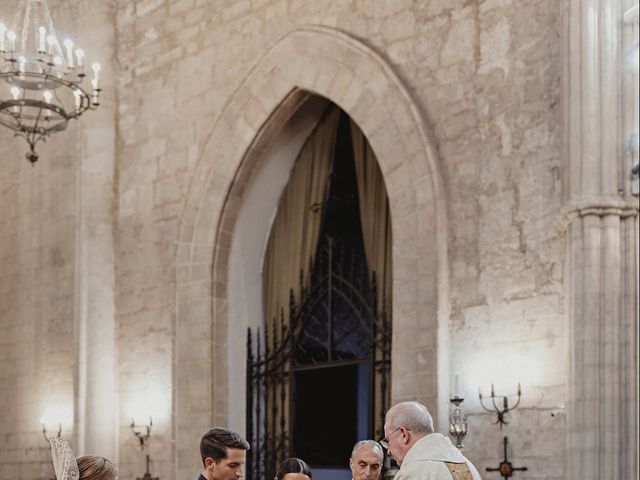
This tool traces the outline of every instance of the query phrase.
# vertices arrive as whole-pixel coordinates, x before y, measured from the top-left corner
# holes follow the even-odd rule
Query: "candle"
[[[519,397],[521,394],[521,385],[519,381],[518,386],[518,388],[517,393]]]
[[[40,26],[38,30],[39,30],[39,48],[38,46],[39,53],[46,53],[46,29],[44,26]]]
[[[0,24],[0,52],[4,52],[5,50],[5,39],[6,27],[1,21]]]
[[[482,394],[481,387],[479,387],[478,390],[479,398],[482,399]]]
[[[83,65],[84,52],[82,49],[78,49],[75,52],[77,61],[77,65],[80,69]]]
[[[12,97],[13,95],[13,100],[19,100],[21,93],[20,88],[13,86],[11,89]],[[13,110],[15,113],[19,113],[20,108],[19,106],[15,106],[14,105]]]
[[[93,70],[93,80],[91,80],[91,84],[93,87],[94,95],[94,99],[93,104],[97,106],[97,98],[95,94],[98,90],[98,80],[100,77],[100,70],[102,70],[102,68],[98,62],[94,62],[91,66]]]
[[[93,87],[97,90],[98,88],[99,74],[101,70],[101,67],[99,63],[96,62],[92,64],[92,68],[94,73],[94,78],[92,82]]]
[[[62,58],[58,56],[53,57],[53,61],[54,65],[59,67],[63,62]],[[58,78],[63,78],[64,74],[60,69],[56,69],[55,73]]]
[[[492,382],[491,387],[491,396],[494,397],[495,395],[494,385]]]
[[[54,52],[54,47],[56,42],[56,38],[52,35],[48,35],[46,39],[48,46],[47,54],[48,52],[48,54],[53,56]]]
[[[73,93],[75,101],[75,109],[77,113],[80,109],[81,105],[81,94],[80,90],[77,90],[77,89],[73,91]]]
[[[44,99],[47,104],[50,104],[53,96],[52,95],[50,91],[44,91],[43,94]],[[47,109],[44,113],[45,113],[45,117],[49,117],[51,115],[51,111]]]
[[[460,375],[456,374],[454,376],[454,383],[453,392],[454,398],[459,396],[459,376]]]
[[[10,52],[13,52],[15,49],[15,44],[16,36],[15,32],[11,31],[8,31],[7,36],[8,42],[9,40],[8,47]]]
[[[26,59],[24,56],[20,56],[18,59],[19,63],[19,70],[20,74],[24,74],[26,69]]]
[[[67,59],[67,64],[68,68],[73,68],[74,66],[73,53],[73,47],[74,45],[71,39],[65,39],[64,43],[65,49],[66,47]]]

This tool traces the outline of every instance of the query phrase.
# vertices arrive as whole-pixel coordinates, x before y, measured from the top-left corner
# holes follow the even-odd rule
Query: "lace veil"
[[[56,480],[79,480],[79,470],[74,453],[68,440],[61,437],[50,438],[52,457],[56,476]]]

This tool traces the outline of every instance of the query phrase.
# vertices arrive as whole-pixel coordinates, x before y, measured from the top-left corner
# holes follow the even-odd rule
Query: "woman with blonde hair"
[[[104,457],[94,456],[84,456],[76,459],[73,451],[68,440],[60,437],[50,439],[54,468],[56,476],[56,480],[118,480],[118,469],[113,463]]]

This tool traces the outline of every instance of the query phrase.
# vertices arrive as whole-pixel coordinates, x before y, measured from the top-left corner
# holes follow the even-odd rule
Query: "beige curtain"
[[[365,251],[369,268],[376,272],[378,300],[379,308],[383,307],[383,300],[386,304],[387,315],[390,320],[392,292],[392,236],[389,203],[383,178],[374,153],[368,141],[356,123],[351,120],[351,131],[357,180],[361,221]]]
[[[315,254],[321,225],[322,209],[311,209],[315,205],[320,206],[325,200],[328,181],[332,166],[339,115],[339,109],[334,107],[327,111],[303,146],[291,172],[289,180],[280,200],[277,213],[272,227],[264,261],[264,303],[266,324],[270,325],[283,309],[288,324],[289,293],[291,288],[299,301],[300,287],[300,272],[303,271],[303,278],[306,282],[311,258]]]

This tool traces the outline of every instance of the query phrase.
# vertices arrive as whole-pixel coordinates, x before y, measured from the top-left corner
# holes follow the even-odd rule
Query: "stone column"
[[[80,136],[76,183],[77,232],[76,239],[76,396],[75,429],[77,454],[97,454],[116,460],[117,451],[116,340],[114,253],[114,188],[116,107],[115,102],[115,86],[117,78],[116,61],[115,4],[113,0],[81,0],[78,4],[78,39],[85,51],[88,65],[88,78],[92,78],[90,66],[95,60],[102,65],[101,82],[102,94],[100,107],[95,111],[86,112],[80,120]]]
[[[567,230],[568,250],[566,271],[568,311],[570,326],[570,367],[567,418],[567,479],[637,478],[636,441],[637,398],[636,394],[637,306],[637,200],[631,195],[630,162],[625,154],[623,118],[623,16],[626,0],[567,0],[565,13],[566,55],[564,76],[567,156],[568,162],[565,174],[566,202],[562,217]]]

